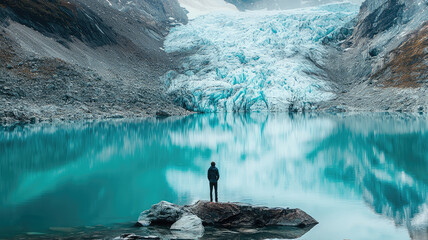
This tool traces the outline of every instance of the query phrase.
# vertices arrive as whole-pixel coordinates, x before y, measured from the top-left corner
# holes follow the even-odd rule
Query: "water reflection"
[[[428,209],[427,205],[428,175],[428,121],[426,116],[397,114],[294,115],[258,113],[249,115],[198,115],[175,119],[140,121],[120,121],[30,126],[3,129],[0,134],[0,232],[7,233],[13,231],[40,231],[52,226],[65,226],[88,225],[134,220],[140,211],[161,200],[167,200],[183,204],[207,198],[206,170],[210,161],[215,160],[220,168],[221,178],[220,187],[220,201],[243,201],[271,206],[300,207],[321,222],[304,237],[310,239],[428,239],[427,229]]]

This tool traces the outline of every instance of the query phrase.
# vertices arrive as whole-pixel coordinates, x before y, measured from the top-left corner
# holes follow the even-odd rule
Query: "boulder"
[[[164,201],[160,202],[160,203],[153,205],[150,209],[145,211],[140,214],[138,221],[136,225],[138,226],[161,225],[170,225],[179,220],[184,213],[183,207]]]
[[[171,230],[175,231],[179,231],[193,234],[196,236],[202,237],[204,233],[204,226],[202,225],[202,221],[198,216],[191,214],[184,214],[180,219],[171,226]]]
[[[171,114],[163,110],[160,110],[156,112],[156,116],[159,118],[166,118],[171,116]]]
[[[304,228],[316,225],[318,222],[313,218],[300,209],[278,208],[272,208],[256,206],[240,203],[214,203],[206,201],[199,201],[193,205],[181,206],[163,201],[154,205],[148,210],[140,214],[137,225],[141,226],[158,225],[172,225],[176,228],[181,230],[188,229],[197,229],[198,223],[198,218],[201,220],[203,225],[208,225],[217,227],[234,228],[242,228],[279,226],[283,226]],[[190,220],[192,222],[185,223]]]
[[[214,203],[206,201],[198,201],[197,203],[184,207],[185,211],[191,212],[200,218],[204,225],[210,225],[230,228],[249,227],[283,226],[298,227],[302,228],[319,224],[316,220],[302,210],[298,209],[272,208],[255,206],[239,203]]]

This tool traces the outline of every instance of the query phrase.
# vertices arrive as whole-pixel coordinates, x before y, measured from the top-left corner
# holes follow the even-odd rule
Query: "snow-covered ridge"
[[[165,50],[170,53],[177,52],[190,54],[183,62],[182,68],[177,71],[170,71],[163,77],[169,88],[168,92],[175,97],[177,102],[191,110],[206,112],[231,111],[282,111],[290,109],[312,109],[314,103],[330,99],[334,96],[325,80],[327,76],[324,70],[318,67],[324,63],[323,55],[327,52],[321,44],[322,39],[339,29],[357,15],[359,6],[348,3],[326,5],[315,8],[309,8],[285,11],[265,11],[222,13],[213,13],[196,18],[187,25],[177,27],[172,29],[165,42]]]

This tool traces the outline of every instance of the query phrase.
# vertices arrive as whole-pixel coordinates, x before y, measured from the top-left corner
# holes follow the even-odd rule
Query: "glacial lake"
[[[428,115],[392,113],[296,114],[252,113],[248,114],[207,114],[163,119],[95,121],[71,123],[48,123],[0,128],[0,238],[9,238],[18,234],[33,232],[45,233],[55,229],[71,227],[103,225],[136,221],[140,212],[163,200],[181,204],[189,204],[201,199],[209,200],[209,188],[206,173],[211,161],[216,161],[220,172],[219,201],[237,201],[273,207],[301,208],[321,223],[299,239],[329,240],[386,239],[392,240],[415,239],[428,239]]]

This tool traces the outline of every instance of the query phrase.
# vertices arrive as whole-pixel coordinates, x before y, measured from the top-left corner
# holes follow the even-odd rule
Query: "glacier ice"
[[[339,3],[317,7],[283,11],[254,11],[234,13],[213,13],[190,20],[189,24],[173,28],[165,40],[165,51],[185,56],[179,69],[169,71],[162,77],[168,88],[168,93],[180,104],[190,110],[201,112],[243,111],[279,111],[309,109],[313,108],[313,103],[330,99],[334,96],[328,83],[326,73],[320,66],[324,64],[326,51],[322,44],[322,39],[333,34],[358,14],[358,6],[350,3]]]
[[[180,6],[186,9],[188,13],[187,14],[187,15],[189,19],[193,19],[199,16],[207,14],[212,12],[216,12],[221,11],[221,12],[230,11],[238,11],[238,10],[233,4],[225,2],[224,0],[179,0],[179,2]]]

